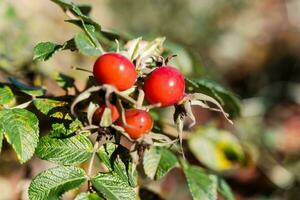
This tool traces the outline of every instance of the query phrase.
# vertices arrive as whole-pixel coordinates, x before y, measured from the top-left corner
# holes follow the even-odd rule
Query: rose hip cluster
[[[184,97],[185,85],[185,81],[183,76],[176,68],[169,66],[160,66],[155,69],[142,81],[144,94],[146,99],[149,104],[159,104],[163,107],[173,105],[180,101]],[[93,73],[96,80],[101,84],[110,84],[120,91],[124,91],[132,87],[136,83],[138,76],[135,66],[131,61],[121,54],[115,53],[106,53],[98,58],[94,64]],[[117,124],[121,126],[132,139],[137,139],[151,131],[153,124],[153,120],[149,112],[141,109],[136,109],[134,108],[125,110],[125,120],[127,124],[125,125],[120,118],[120,114],[115,105],[110,105],[112,122],[117,122]],[[93,118],[94,121],[100,121],[106,105],[102,105],[95,111]]]

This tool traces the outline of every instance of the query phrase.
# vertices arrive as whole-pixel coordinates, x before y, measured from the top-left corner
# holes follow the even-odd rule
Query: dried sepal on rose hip
[[[108,84],[112,85],[118,89],[119,91],[123,91],[128,89],[132,87],[135,83],[137,78],[137,73],[134,64],[128,59],[124,56],[120,54],[116,53],[104,53],[106,54],[100,56],[96,61],[93,68],[93,74],[96,80],[101,84]]]
[[[160,103],[162,107],[163,106],[168,106],[173,105],[180,101],[184,97],[185,87],[185,83],[184,76],[180,72],[180,71],[173,67],[169,66],[162,66],[154,70],[146,79],[144,83],[144,88],[145,96],[147,100],[150,104],[156,104]]]
[[[103,116],[103,114],[105,110],[105,108],[107,108],[107,106],[106,105],[102,105],[98,107],[95,111],[93,115],[93,119],[92,117],[93,124],[99,124]],[[111,105],[108,106],[109,109],[110,107],[111,113],[111,122],[114,123],[120,116],[119,112],[116,106],[111,104]]]
[[[153,120],[150,114],[146,111],[138,109],[127,109],[129,110],[125,110],[125,118],[126,124],[119,119],[118,123],[132,139],[137,139],[150,132],[153,126]]]

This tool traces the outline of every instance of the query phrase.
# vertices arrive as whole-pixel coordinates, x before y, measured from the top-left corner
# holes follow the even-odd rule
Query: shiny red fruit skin
[[[99,124],[101,120],[103,114],[106,107],[105,105],[102,105],[98,108],[97,108],[93,116],[93,123],[95,124]],[[112,123],[114,123],[120,116],[119,112],[116,107],[117,106],[111,105],[108,107],[111,109],[111,113]]]
[[[127,126],[122,123],[121,119],[119,119],[119,125],[123,127],[128,135],[133,139],[137,139],[146,134],[150,132],[153,126],[153,120],[150,114],[147,112],[143,110],[135,109],[129,109],[125,111],[125,117],[127,124]]]
[[[175,104],[179,101],[184,97],[185,87],[185,81],[183,76],[180,72],[179,70],[170,66],[163,66],[154,70],[148,77],[145,81],[144,84],[144,88],[145,96],[148,102],[151,104],[161,103],[163,107],[164,106],[169,106]]]
[[[118,90],[123,91],[128,89],[132,87],[134,84],[137,78],[137,72],[136,72],[134,64],[128,59],[122,55],[115,53],[106,53],[98,58],[96,61],[94,65],[93,72],[94,76],[99,83],[102,84],[109,84],[115,86]]]

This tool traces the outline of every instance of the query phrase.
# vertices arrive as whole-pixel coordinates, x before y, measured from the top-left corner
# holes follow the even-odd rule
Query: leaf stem
[[[87,174],[89,178],[91,178],[93,166],[94,161],[96,153],[98,150],[100,143],[99,143],[101,136],[98,135],[95,143],[94,146],[92,155],[91,160],[90,160]]]
[[[139,88],[138,91],[139,91],[137,101],[137,105],[136,103],[137,107],[137,108],[141,108],[142,107],[145,95],[143,90]]]

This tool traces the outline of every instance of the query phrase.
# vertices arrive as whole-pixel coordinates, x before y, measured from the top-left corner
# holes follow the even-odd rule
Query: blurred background
[[[300,199],[300,56],[300,0],[204,0],[138,0],[76,0],[81,4],[89,4],[93,6],[92,17],[104,27],[125,33],[131,37],[142,36],[146,39],[164,35],[167,39],[166,44],[178,56],[172,62],[188,77],[207,77],[220,83],[237,95],[241,100],[241,116],[234,120],[234,126],[229,126],[217,115],[199,108],[195,108],[199,127],[192,131],[195,136],[187,138],[191,151],[190,159],[196,164],[203,165],[225,176],[239,200],[268,200],[279,199],[296,200]],[[27,76],[35,84],[43,83],[55,96],[65,93],[48,78],[59,72],[73,75],[79,88],[83,90],[87,75],[81,72],[72,70],[70,66],[79,66],[90,70],[95,59],[66,51],[57,54],[47,62],[38,63],[32,61],[32,49],[39,41],[54,41],[61,43],[71,38],[78,29],[70,24],[63,22],[67,18],[58,6],[47,0],[0,0],[0,82],[6,82],[8,76]],[[26,193],[21,193],[28,183],[27,178],[50,166],[50,164],[35,158],[24,166],[19,165],[12,150],[5,144],[0,156],[0,200],[26,199]],[[243,147],[243,163],[236,166],[234,160],[227,156],[219,158],[219,165],[205,160],[201,144],[203,132],[221,138],[229,133],[239,140],[239,147]],[[153,183],[143,192],[154,191],[158,196],[153,199],[180,200],[189,200],[190,196],[182,173],[178,170],[174,170],[159,183]],[[31,166],[30,173],[27,166]]]

